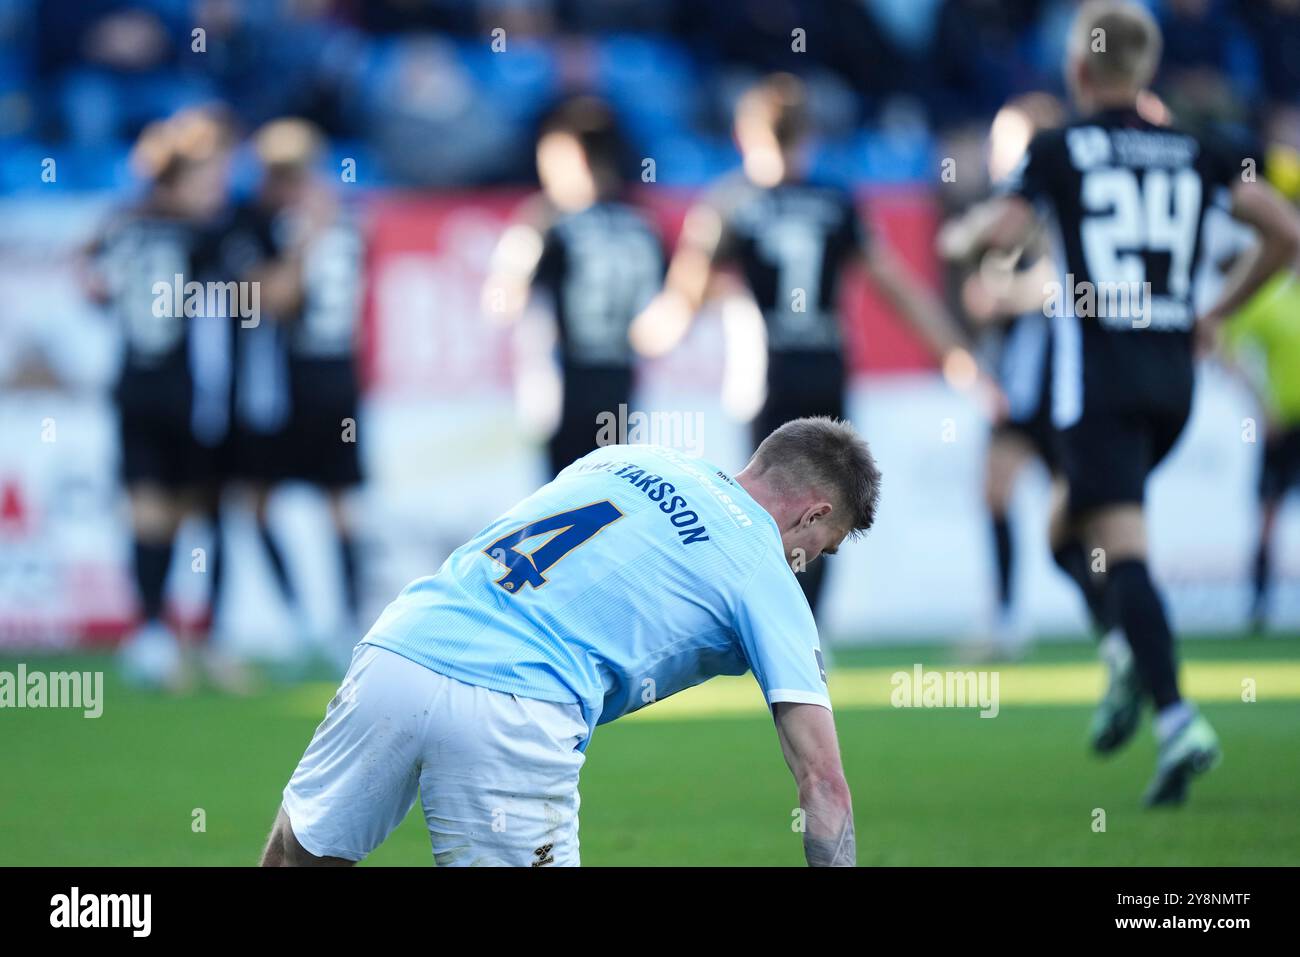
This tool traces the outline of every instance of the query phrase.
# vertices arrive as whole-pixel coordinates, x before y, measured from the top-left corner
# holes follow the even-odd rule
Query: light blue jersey
[[[787,560],[775,521],[742,487],[715,467],[659,446],[607,446],[588,454],[485,528],[446,560],[436,575],[411,582],[385,611],[362,641],[391,650],[444,675],[477,686],[546,701],[580,703],[589,730],[717,675],[753,672],[768,701],[811,703],[830,708],[815,621]]]

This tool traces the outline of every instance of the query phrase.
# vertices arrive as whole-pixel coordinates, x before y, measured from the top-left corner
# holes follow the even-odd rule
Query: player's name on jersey
[[[185,281],[183,274],[175,273],[170,281],[159,280],[150,287],[153,295],[152,314],[158,318],[198,317],[202,316],[238,318],[243,328],[256,327],[260,322],[260,284],[255,281]]]
[[[1189,302],[1174,297],[1153,295],[1151,282],[1101,282],[1077,281],[1074,273],[1067,273],[1064,282],[1050,282],[1044,285],[1043,314],[1049,318],[1093,318],[1107,328],[1117,330],[1141,329],[1164,330],[1185,330],[1191,327],[1194,316]]]
[[[583,472],[605,471],[625,480],[634,488],[643,493],[649,500],[658,504],[659,510],[668,516],[681,540],[681,544],[686,545],[709,540],[706,527],[685,496],[679,494],[676,486],[659,475],[647,474],[646,470],[630,463],[611,461],[582,467]]]
[[[1200,146],[1192,137],[1172,131],[1107,129],[1089,126],[1070,130],[1067,134],[1067,145],[1076,168],[1083,170],[1116,163],[1131,168],[1161,167],[1176,168],[1190,165],[1195,159]]]

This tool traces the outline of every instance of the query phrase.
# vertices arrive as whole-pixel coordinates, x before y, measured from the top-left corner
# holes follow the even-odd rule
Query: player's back
[[[607,721],[719,674],[741,674],[751,668],[771,700],[826,700],[819,665],[815,624],[787,562],[775,522],[735,481],[708,464],[658,446],[608,446],[579,459],[554,480],[498,518],[450,556],[436,575],[412,583],[385,611],[365,639],[467,683],[544,700],[581,702],[589,726]],[[772,697],[778,692],[797,693],[795,698]]]
[[[124,372],[166,369],[185,373],[187,332],[191,324],[186,316],[185,284],[198,280],[205,238],[200,229],[184,220],[141,209],[125,211],[110,222],[97,244],[98,265],[105,276],[110,292],[109,309],[122,326],[125,349]]]
[[[644,216],[633,207],[614,201],[601,201],[585,209],[560,216],[547,230],[534,283],[552,293],[562,351],[568,362],[587,367],[629,367],[633,360],[627,332],[634,318],[658,291],[664,274],[664,255],[661,241]]]
[[[809,182],[786,182],[770,187],[760,187],[739,176],[722,183],[711,200],[722,218],[722,236],[716,258],[737,263],[766,322],[770,349],[774,351],[838,351],[842,344],[841,328],[835,309],[842,269],[864,244],[864,233],[851,195],[843,189]]]
[[[1192,284],[1201,255],[1204,214],[1211,204],[1227,204],[1229,186],[1238,171],[1225,154],[1190,133],[1152,124],[1130,109],[1104,111],[1060,129],[1039,134],[1005,187],[1046,208],[1054,224],[1060,287],[1048,291],[1046,308],[1057,322],[1055,366],[1070,409],[1058,409],[1058,420],[1070,421],[1084,402],[1137,407],[1181,405],[1189,401],[1192,383],[1192,334],[1196,319]]]

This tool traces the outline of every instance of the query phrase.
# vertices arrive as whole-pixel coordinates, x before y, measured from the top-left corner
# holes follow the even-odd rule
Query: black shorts
[[[847,374],[843,359],[838,353],[806,352],[769,354],[767,399],[750,426],[755,449],[774,430],[793,419],[815,416],[827,416],[844,419]]]
[[[114,392],[119,414],[122,479],[126,485],[155,484],[170,490],[191,489],[217,480],[221,461],[221,448],[200,443],[192,429],[193,387],[188,374],[173,370],[126,371]]]
[[[1293,426],[1266,441],[1259,481],[1259,496],[1262,501],[1279,501],[1291,489],[1300,485],[1300,426]]]
[[[274,484],[289,477],[291,465],[291,436],[287,428],[265,433],[253,431],[236,424],[223,450],[223,458],[229,478],[264,485]]]
[[[359,389],[352,360],[307,360],[295,359],[290,362],[291,413],[282,441],[272,443],[282,450],[283,460],[276,466],[282,478],[302,480],[325,488],[345,488],[359,484],[362,480],[358,442]]]
[[[1028,444],[1038,458],[1054,473],[1060,470],[1060,456],[1056,432],[1051,420],[1051,335],[1050,320],[1040,314],[1033,313],[1018,317],[1004,332],[997,364],[999,384],[1007,398],[1010,409],[1009,419],[995,428],[993,432],[1017,436]]]
[[[1077,423],[1058,432],[1062,469],[1069,485],[1069,513],[1075,519],[1099,507],[1129,503],[1143,504],[1146,480],[1153,469],[1161,463],[1176,443],[1186,424],[1191,409],[1190,401],[1163,408],[1100,410],[1088,410]]]
[[[628,413],[632,412],[630,404],[634,381],[632,369],[619,367],[599,368],[568,364],[563,369],[563,391],[560,423],[548,442],[548,456],[552,474],[556,474],[577,459],[587,454],[609,438],[600,425],[611,414],[617,422],[625,420],[619,416],[619,405],[628,406]],[[613,435],[615,443],[623,442],[626,436]]]

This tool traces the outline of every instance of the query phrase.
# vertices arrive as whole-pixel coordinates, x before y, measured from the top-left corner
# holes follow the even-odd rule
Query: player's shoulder
[[[657,235],[658,231],[653,219],[645,209],[624,198],[604,200],[592,208],[600,213],[611,226],[616,229]]]
[[[853,204],[855,200],[855,194],[849,185],[841,181],[816,173],[812,173],[805,177],[790,181],[786,187],[794,192],[810,196],[815,196],[826,200],[840,203]]]
[[[1068,141],[1071,135],[1071,125],[1049,127],[1037,130],[1031,137],[1017,166],[1022,170],[1031,163],[1040,166],[1046,164],[1063,162],[1068,153]]]
[[[712,208],[726,219],[737,211],[761,198],[762,190],[748,179],[742,169],[736,169],[723,175],[705,190],[701,198],[702,203]]]
[[[101,228],[104,235],[117,237],[138,234],[180,232],[187,226],[182,220],[166,215],[155,209],[144,201],[127,204],[114,210],[108,214]]]
[[[858,198],[847,185],[816,174],[803,178],[789,181],[775,188],[774,193],[782,203],[825,220],[841,220],[846,217],[856,217],[859,205]]]
[[[1267,152],[1263,143],[1252,134],[1241,130],[1216,127],[1212,127],[1194,135],[1199,145],[1202,164],[1217,170],[1224,178],[1248,174],[1262,176],[1266,172],[1257,168],[1257,157],[1264,156]]]

